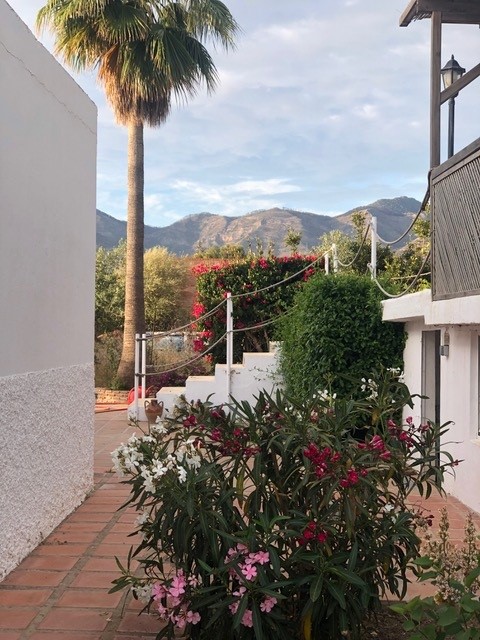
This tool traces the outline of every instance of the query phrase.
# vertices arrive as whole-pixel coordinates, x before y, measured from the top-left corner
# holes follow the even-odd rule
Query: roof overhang
[[[479,0],[410,0],[400,19],[400,26],[408,26],[412,21],[427,18],[431,18],[433,12],[437,12],[441,13],[441,19],[442,23],[458,24],[480,24],[480,4]]]

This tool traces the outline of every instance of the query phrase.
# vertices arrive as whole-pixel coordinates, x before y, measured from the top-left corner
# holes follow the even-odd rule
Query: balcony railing
[[[438,300],[480,294],[480,138],[433,170],[431,176],[432,255],[432,298]]]

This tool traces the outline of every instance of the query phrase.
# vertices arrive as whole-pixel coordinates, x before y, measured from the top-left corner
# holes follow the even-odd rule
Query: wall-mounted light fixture
[[[445,329],[442,336],[440,348],[440,355],[443,356],[448,357],[449,355],[449,346],[450,338],[449,334],[448,329]]]

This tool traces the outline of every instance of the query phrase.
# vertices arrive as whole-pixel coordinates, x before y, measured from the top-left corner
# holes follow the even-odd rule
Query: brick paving
[[[127,593],[108,594],[112,581],[119,576],[114,557],[126,558],[129,548],[136,541],[128,536],[136,516],[132,508],[119,509],[127,498],[129,491],[111,471],[110,452],[132,434],[132,427],[127,424],[125,410],[109,410],[107,406],[97,409],[95,420],[95,489],[80,507],[68,517],[12,572],[0,584],[0,640],[134,640],[155,638],[160,623],[152,616],[138,616],[141,606]],[[429,499],[428,508],[438,525],[439,509],[446,504],[450,517],[451,537],[453,541],[462,541],[466,507],[452,497],[446,499],[435,496]],[[425,586],[411,584],[409,596],[425,592]],[[475,520],[480,530],[480,516],[476,515]]]

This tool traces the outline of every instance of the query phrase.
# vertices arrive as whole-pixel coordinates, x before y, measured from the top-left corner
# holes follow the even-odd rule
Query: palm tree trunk
[[[118,381],[126,388],[130,388],[134,383],[135,334],[145,332],[144,277],[144,163],[143,124],[138,122],[129,122],[128,127],[128,192],[126,266],[124,335],[122,353],[117,374]]]

